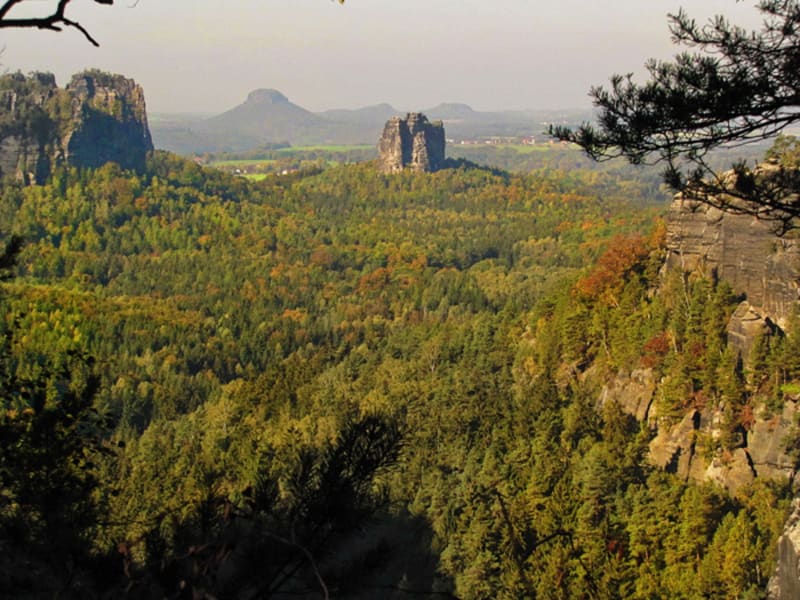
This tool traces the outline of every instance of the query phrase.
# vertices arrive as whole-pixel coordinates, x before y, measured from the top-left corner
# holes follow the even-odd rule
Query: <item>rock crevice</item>
[[[418,113],[409,113],[406,118],[394,117],[387,122],[378,144],[379,154],[379,169],[385,173],[395,173],[407,169],[426,172],[432,172],[442,169],[445,165],[445,136],[444,127],[441,121],[430,122],[425,115]]]

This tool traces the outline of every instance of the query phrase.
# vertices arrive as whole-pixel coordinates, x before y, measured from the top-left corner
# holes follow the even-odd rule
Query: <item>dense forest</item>
[[[724,282],[664,275],[664,197],[653,182],[612,170],[541,168],[520,175],[465,165],[435,173],[379,175],[371,163],[313,168],[251,182],[165,153],[155,153],[141,174],[110,165],[94,170],[59,169],[44,186],[3,185],[0,205],[8,245],[3,255],[0,442],[0,594],[17,596],[255,598],[275,597],[626,598],[762,598],[791,495],[788,483],[758,481],[735,497],[710,484],[693,484],[648,465],[647,448],[653,432],[612,402],[598,402],[606,378],[644,364],[659,373],[659,414],[677,416],[692,402],[725,399],[724,436],[707,442],[709,452],[731,448],[752,415],[754,397],[767,398],[775,411],[800,371],[798,340],[790,336],[759,345],[756,369],[745,370],[726,344],[725,325],[737,301]]]

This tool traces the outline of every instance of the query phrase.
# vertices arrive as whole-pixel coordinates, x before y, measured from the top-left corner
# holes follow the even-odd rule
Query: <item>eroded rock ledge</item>
[[[666,268],[722,279],[731,285],[735,293],[744,295],[750,311],[784,328],[788,317],[800,298],[800,247],[796,236],[779,236],[774,233],[772,224],[751,216],[725,213],[716,208],[678,196],[671,204],[668,215],[666,241],[667,249]]]
[[[755,340],[761,335],[777,333],[780,328],[784,328],[797,304],[800,279],[800,245],[795,237],[780,237],[774,233],[771,224],[746,215],[733,214],[678,196],[671,205],[667,220],[665,271],[680,271],[686,277],[699,276],[725,280],[743,300],[730,319],[728,326],[728,341],[737,351],[745,363]],[[676,473],[683,478],[701,481],[714,481],[735,493],[758,477],[786,479],[794,477],[794,463],[784,450],[784,441],[800,413],[800,403],[790,398],[778,413],[755,406],[754,422],[733,451],[723,456],[709,455],[696,441],[702,438],[714,439],[720,435],[721,421],[720,407],[713,405],[691,410],[679,420],[659,416],[654,396],[658,387],[654,370],[645,368],[620,373],[604,387],[600,401],[617,401],[625,411],[653,428],[655,436],[650,445],[650,459],[653,464]]]

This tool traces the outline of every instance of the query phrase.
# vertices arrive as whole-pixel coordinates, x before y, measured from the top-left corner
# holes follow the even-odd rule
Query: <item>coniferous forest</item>
[[[653,431],[613,402],[599,402],[601,387],[612,376],[644,365],[657,373],[659,414],[679,416],[691,401],[725,399],[726,420],[715,450],[726,451],[752,415],[754,396],[779,404],[786,387],[772,383],[800,378],[796,338],[776,338],[758,349],[759,377],[744,369],[726,344],[725,325],[738,300],[723,281],[681,277],[664,271],[664,200],[648,182],[610,171],[544,169],[518,175],[466,164],[434,173],[379,174],[371,163],[337,166],[248,181],[157,151],[140,174],[110,164],[95,170],[60,169],[44,185],[5,184],[0,199],[7,244],[2,259],[0,462],[0,594],[7,597],[258,598],[762,598],[791,497],[788,483],[759,480],[737,495],[651,466],[646,457]]]

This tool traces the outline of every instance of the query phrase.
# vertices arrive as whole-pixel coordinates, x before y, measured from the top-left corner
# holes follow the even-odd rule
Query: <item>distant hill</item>
[[[386,103],[370,106],[357,109],[339,109],[329,110],[319,113],[319,115],[332,121],[352,123],[360,124],[365,123],[377,123],[382,125],[390,118],[403,114],[402,111],[398,110]]]
[[[432,119],[445,121],[454,120],[462,120],[479,118],[480,113],[478,113],[469,106],[461,103],[442,103],[432,108],[421,111],[427,116]]]
[[[277,90],[269,89],[260,89],[251,92],[243,103],[221,114],[197,123],[195,128],[201,136],[210,137],[227,149],[238,150],[256,147],[267,142],[292,141],[302,139],[311,133],[323,129],[327,124],[326,120],[289,101],[287,97]]]
[[[282,93],[273,89],[260,89],[251,92],[243,103],[219,115],[208,118],[186,115],[155,116],[151,121],[151,130],[156,147],[184,154],[226,151],[243,151],[260,148],[270,144],[286,142],[292,145],[348,144],[376,144],[385,123],[389,118],[413,111],[403,111],[385,103],[354,109],[336,109],[315,113],[293,103]],[[430,120],[442,120],[445,125],[447,138],[457,141],[498,136],[508,137],[541,136],[548,122],[575,124],[591,118],[590,111],[512,111],[480,112],[463,103],[443,103],[423,111]]]

